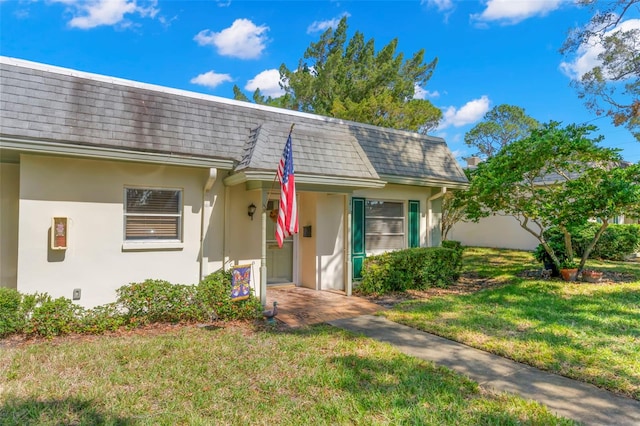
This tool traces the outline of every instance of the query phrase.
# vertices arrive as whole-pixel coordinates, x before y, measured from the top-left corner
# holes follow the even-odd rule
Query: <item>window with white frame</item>
[[[367,252],[372,251],[385,251],[405,248],[405,225],[404,202],[396,202],[366,199],[365,204],[365,245]]]
[[[176,189],[130,188],[125,188],[124,217],[124,237],[125,241],[148,240],[181,240],[182,218],[182,190]]]

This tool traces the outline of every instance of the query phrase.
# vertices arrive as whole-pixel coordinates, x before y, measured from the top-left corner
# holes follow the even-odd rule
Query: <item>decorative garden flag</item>
[[[285,238],[298,232],[298,221],[296,197],[291,133],[290,132],[277,170],[277,176],[280,182],[281,190],[279,205],[279,210],[276,231],[276,239],[280,248],[282,247]]]

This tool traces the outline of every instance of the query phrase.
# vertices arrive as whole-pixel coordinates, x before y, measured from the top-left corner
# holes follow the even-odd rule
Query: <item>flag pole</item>
[[[276,169],[276,172],[270,188],[268,192],[266,201],[264,202],[268,203],[269,199],[278,176]],[[290,129],[287,139],[290,137],[293,131],[295,124],[296,123],[292,123]],[[264,206],[263,204],[263,210],[267,209],[266,203]]]

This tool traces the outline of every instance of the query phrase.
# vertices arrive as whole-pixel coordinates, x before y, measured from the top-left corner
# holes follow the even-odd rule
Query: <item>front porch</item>
[[[278,314],[276,319],[291,327],[300,327],[334,320],[374,314],[386,308],[356,296],[346,296],[345,292],[335,291],[321,291],[291,285],[287,286],[268,286],[266,309],[271,309],[274,301],[278,301]]]

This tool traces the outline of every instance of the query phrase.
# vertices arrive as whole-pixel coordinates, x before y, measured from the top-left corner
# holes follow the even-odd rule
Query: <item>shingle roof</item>
[[[27,140],[41,140],[72,144],[230,160],[235,161],[237,170],[275,170],[291,126],[295,124],[293,145],[296,173],[378,180],[379,174],[466,183],[466,179],[443,140],[416,134],[227,99],[196,93],[92,74],[4,57],[0,57],[0,136]]]

